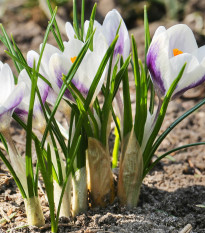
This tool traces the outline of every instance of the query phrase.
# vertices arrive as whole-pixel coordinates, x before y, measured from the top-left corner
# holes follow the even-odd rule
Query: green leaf
[[[28,188],[28,193],[29,197],[33,197],[34,195],[34,177],[33,173],[32,154],[32,127],[33,113],[33,109],[35,98],[36,89],[37,83],[37,77],[35,73],[35,61],[34,63],[33,74],[31,82],[31,91],[29,107],[27,123],[26,145],[26,172]]]
[[[97,4],[95,3],[93,8],[92,11],[90,18],[89,26],[87,31],[86,40],[87,42],[87,40],[93,32],[94,29],[93,28],[95,17]],[[93,51],[93,38],[90,45],[90,50]]]
[[[84,19],[85,5],[85,0],[82,0],[81,5],[81,40],[84,41],[83,36],[84,38]]]
[[[80,35],[79,26],[78,19],[77,14],[78,16],[77,11],[77,1],[75,0],[73,0],[73,27],[75,32],[78,39],[80,40]]]
[[[138,136],[137,138],[140,145],[142,144],[142,142],[144,134],[144,129],[147,116],[147,82],[144,68],[142,63],[140,59],[139,62],[141,70],[141,85],[140,83],[141,91],[140,109],[140,116],[139,123],[137,129],[138,127]]]
[[[124,106],[123,129],[123,136],[126,136],[132,129],[133,120],[132,117],[132,111],[130,95],[129,81],[128,72],[128,68],[127,68],[124,73],[122,80],[123,82],[123,98]],[[121,58],[121,67],[123,64],[123,62]]]
[[[204,145],[205,145],[205,142],[197,142],[199,143],[194,143],[181,146],[173,149],[169,151],[158,157],[159,158],[155,160],[150,166],[151,167],[148,167],[144,173],[143,177],[145,177],[153,167],[157,165],[157,163],[159,163],[161,159],[165,158],[168,155],[174,152],[184,149],[195,146]]]
[[[132,44],[133,60],[133,69],[135,81],[136,95],[136,106],[135,117],[134,130],[137,137],[138,133],[138,126],[141,112],[140,109],[141,90],[140,87],[140,71],[139,67],[138,58],[137,47],[136,42],[133,35],[131,35]],[[137,138],[138,140],[138,137]]]
[[[183,114],[183,115],[178,118],[163,132],[158,138],[154,144],[150,152],[150,154],[154,154],[157,149],[164,139],[172,130],[173,129],[183,120],[198,109],[205,104],[205,99],[204,99],[201,101],[189,110]]]
[[[112,156],[112,168],[117,168],[118,156],[119,152],[120,140],[119,132],[117,128],[117,127],[116,125],[114,133],[115,135],[115,139],[113,151]],[[119,118],[117,118],[118,126],[120,123]]]
[[[8,35],[5,30],[2,24],[0,24],[0,27],[3,33],[4,37],[5,40],[1,41],[4,42],[7,48],[9,49],[10,53],[17,57],[18,57],[18,56],[15,51],[9,38]],[[19,66],[14,59],[13,61],[18,72],[19,73],[21,69],[21,67],[19,67]],[[6,44],[5,42],[6,40]]]
[[[54,24],[58,37],[58,40],[60,43],[59,47],[64,49],[63,41],[61,36],[59,28],[56,21],[55,16],[52,24]],[[53,16],[55,11],[57,12],[57,6],[53,12],[53,10],[49,0],[45,0],[47,1],[47,4],[49,8],[51,16]]]

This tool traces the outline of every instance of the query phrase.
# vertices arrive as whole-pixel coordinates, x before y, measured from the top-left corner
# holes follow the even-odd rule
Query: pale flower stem
[[[64,193],[61,205],[59,217],[70,217],[71,213],[71,175],[69,175],[69,176]],[[59,202],[63,187],[63,184],[61,187],[55,180],[54,182],[54,202],[56,210],[57,211],[59,204]]]
[[[44,225],[45,225],[44,217],[43,214],[39,198],[35,196],[30,198],[24,199],[24,201],[27,217],[27,221],[30,226],[35,226],[40,227]]]
[[[73,190],[72,209],[72,213],[73,217],[80,213],[85,212],[87,209],[87,192],[86,173],[86,167],[84,167],[79,169],[75,172],[75,174],[72,179],[73,185]]]
[[[159,98],[159,101],[156,113],[154,120],[151,127],[154,128],[156,122],[160,112],[163,101],[162,102],[161,98]]]
[[[121,128],[123,126],[122,122],[123,124],[123,107],[124,109],[123,104],[123,102],[119,91],[118,90],[114,99],[114,103],[116,106],[115,108],[117,112],[118,117],[119,115],[120,123]]]
[[[8,128],[1,132],[5,139],[6,139],[8,146],[9,155],[11,164],[14,170],[22,185],[27,196],[28,192],[28,189],[26,176],[25,161],[18,153],[18,152],[15,146],[10,133],[9,128]]]

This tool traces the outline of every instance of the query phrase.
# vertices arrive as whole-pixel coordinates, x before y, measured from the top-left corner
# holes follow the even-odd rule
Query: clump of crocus
[[[159,99],[157,111],[153,111],[154,97],[151,98],[149,109],[148,108],[148,87],[149,80],[147,70],[138,59],[137,55],[136,44],[132,36],[133,62],[133,70],[135,78],[136,90],[136,112],[134,125],[131,124],[132,118],[129,91],[127,88],[128,84],[125,79],[123,83],[124,109],[124,124],[123,130],[130,133],[124,135],[124,141],[122,149],[122,155],[120,161],[120,171],[118,187],[118,194],[121,204],[133,207],[137,205],[141,183],[146,175],[154,165],[167,155],[173,151],[173,150],[166,153],[153,162],[152,158],[157,148],[168,133],[183,119],[194,110],[190,110],[188,114],[184,114],[179,120],[177,119],[163,134],[158,137],[159,131],[163,122],[169,101],[174,99],[182,94],[189,89],[197,86],[205,81],[205,57],[203,53],[205,47],[198,48],[193,33],[189,27],[185,25],[176,25],[167,30],[163,27],[159,27],[155,33],[149,48],[149,39],[148,25],[144,24],[146,29],[145,35],[148,51],[146,55],[146,60],[152,82]],[[174,151],[187,147],[200,144],[196,143],[174,149]],[[200,107],[203,103],[203,101],[196,107]],[[130,129],[134,127],[134,131]]]

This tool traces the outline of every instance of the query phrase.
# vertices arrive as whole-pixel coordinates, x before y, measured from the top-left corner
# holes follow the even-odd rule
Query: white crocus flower
[[[179,24],[174,26],[173,26],[167,30],[161,26],[157,29],[155,33],[149,48],[147,56],[147,65],[149,69],[154,86],[159,97],[162,98],[165,96],[169,88],[174,80],[178,75],[183,65],[187,63],[184,73],[175,90],[172,99],[177,97],[182,94],[189,89],[190,89],[199,85],[205,81],[205,46],[198,48],[194,35],[190,28],[187,25]]]
[[[97,37],[99,33],[102,33],[106,39],[107,44],[110,45],[114,39],[116,35],[117,30],[121,21],[121,25],[119,31],[119,37],[117,42],[115,46],[114,55],[114,60],[116,59],[118,54],[123,56],[124,60],[129,56],[130,50],[130,43],[129,34],[126,26],[121,16],[117,10],[113,8],[113,10],[108,12],[104,20],[102,25],[98,22],[95,19],[93,27],[95,29],[96,27],[96,31],[94,37],[94,44],[96,43],[95,37]],[[76,38],[74,30],[71,24],[72,23],[67,22],[66,25],[66,32],[69,39],[69,40],[75,38]],[[85,21],[84,28],[84,41],[86,38],[87,33],[89,26],[89,21]]]
[[[100,32],[96,38],[95,37],[96,42],[93,46],[93,51],[88,50],[79,67],[75,75],[71,81],[86,99],[88,92],[96,74],[102,60],[106,52],[108,47],[104,37]],[[49,62],[49,66],[50,76],[52,80],[51,82],[54,89],[56,93],[59,93],[61,87],[63,83],[62,76],[67,74],[72,65],[76,59],[84,44],[83,42],[77,39],[72,39],[68,42],[64,42],[65,49],[61,54],[57,53],[52,55]],[[101,89],[105,77],[106,71],[105,69],[95,91],[93,98],[93,101]],[[75,102],[69,90],[65,90],[64,98],[70,101]]]
[[[10,124],[11,117],[15,108],[19,105],[23,98],[25,89],[25,85],[21,84],[15,85],[14,80],[14,78],[11,70],[8,64],[3,64],[0,60],[0,132],[1,132],[8,129]]]

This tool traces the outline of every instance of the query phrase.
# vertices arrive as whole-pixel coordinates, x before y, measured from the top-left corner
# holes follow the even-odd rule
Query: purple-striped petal
[[[159,96],[164,96],[166,92],[166,91],[162,75],[161,74],[159,67],[160,64],[157,63],[158,54],[160,51],[160,49],[158,43],[156,42],[150,46],[149,51],[147,55],[147,66],[151,75],[152,80],[155,88]]]

